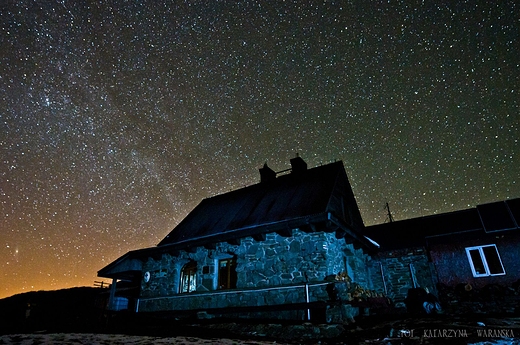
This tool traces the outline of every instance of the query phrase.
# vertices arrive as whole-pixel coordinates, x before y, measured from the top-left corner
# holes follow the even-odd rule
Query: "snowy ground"
[[[192,337],[162,337],[140,336],[133,336],[117,334],[91,334],[69,333],[63,334],[59,333],[57,334],[20,334],[4,335],[0,336],[0,344],[5,345],[11,344],[24,345],[146,345],[150,344],[157,345],[191,345],[208,344],[231,345],[267,345],[271,344],[284,345],[290,345],[288,343],[273,341],[244,340],[219,338],[207,339]],[[385,338],[387,339],[368,340],[358,344],[396,345],[404,344],[445,344],[447,339],[441,339],[425,341],[424,339],[413,339]],[[465,342],[461,339],[462,342],[448,342],[452,344],[491,345],[520,345],[520,339],[491,339],[481,342]],[[336,343],[339,344],[351,344],[350,341]],[[316,342],[316,344],[330,344],[326,342]],[[308,341],[304,344],[310,344]]]
[[[149,345],[147,344],[159,345],[165,344],[173,345],[218,344],[227,345],[256,345],[279,344],[285,344],[278,342],[248,340],[218,339],[205,339],[190,337],[168,337],[168,338],[144,336],[133,336],[113,334],[82,334],[68,333],[66,334],[17,334],[0,336],[0,344],[35,345]]]
[[[264,345],[275,344],[279,345],[312,344],[330,345],[349,344],[378,345],[406,345],[457,344],[486,345],[520,345],[520,317],[497,318],[482,315],[472,317],[448,316],[379,320],[367,318],[348,326],[326,324],[322,325],[306,323],[293,325],[289,324],[221,323],[198,325],[190,330],[184,327],[185,334],[169,334],[165,337],[155,336],[141,336],[117,334],[82,333],[44,333],[0,335],[0,345],[16,344],[31,345],[137,345],[157,344],[189,345],[208,344],[235,345]],[[272,338],[262,338],[269,334]]]

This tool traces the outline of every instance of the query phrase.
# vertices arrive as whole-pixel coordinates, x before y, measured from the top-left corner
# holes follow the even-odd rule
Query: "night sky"
[[[7,0],[0,3],[0,298],[25,291],[94,285],[97,271],[131,249],[154,246],[204,198],[259,182],[258,170],[265,162],[276,171],[290,168],[289,159],[299,154],[311,167],[343,159],[366,226],[385,222],[387,201],[396,220],[458,210],[488,202],[520,197],[520,113],[520,5],[515,1],[307,1],[21,1]]]

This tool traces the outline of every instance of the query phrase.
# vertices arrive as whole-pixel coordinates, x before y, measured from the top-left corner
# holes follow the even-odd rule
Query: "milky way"
[[[95,284],[97,271],[127,251],[155,245],[203,198],[259,182],[258,170],[265,162],[276,171],[289,168],[289,160],[298,153],[311,167],[341,159],[344,163],[366,225],[385,222],[387,201],[396,220],[473,207],[478,204],[520,196],[519,165],[520,9],[514,1],[445,2],[375,1],[60,1],[4,1],[0,6],[1,33],[0,42],[0,258],[1,266],[0,298],[25,291]]]

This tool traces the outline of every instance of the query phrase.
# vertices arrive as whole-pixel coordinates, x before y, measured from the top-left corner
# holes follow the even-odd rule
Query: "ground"
[[[472,344],[476,345],[507,344],[520,345],[520,317],[490,317],[482,315],[470,317],[446,316],[411,318],[381,318],[361,319],[350,325],[326,324],[313,324],[309,323],[297,324],[226,322],[190,325],[192,333],[198,336],[146,336],[115,334],[59,333],[13,334],[0,336],[0,344],[46,345],[44,344],[70,345],[97,344],[101,345],[124,344],[138,345],[153,344],[176,344],[180,345],[209,344],[237,345],[294,344],[351,344],[380,345],[415,344]]]

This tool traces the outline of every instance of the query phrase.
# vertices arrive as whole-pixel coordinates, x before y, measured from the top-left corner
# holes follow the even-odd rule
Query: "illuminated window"
[[[504,275],[505,273],[496,245],[492,244],[492,245],[479,246],[466,248],[466,251],[474,277],[481,277],[499,275]]]
[[[228,258],[224,259],[220,259],[218,263],[219,267],[218,274],[218,285],[219,289],[229,289],[236,288],[237,279],[236,266],[236,258]]]
[[[191,261],[182,268],[181,273],[180,288],[179,293],[187,293],[192,292],[196,290],[196,279],[197,263]]]

